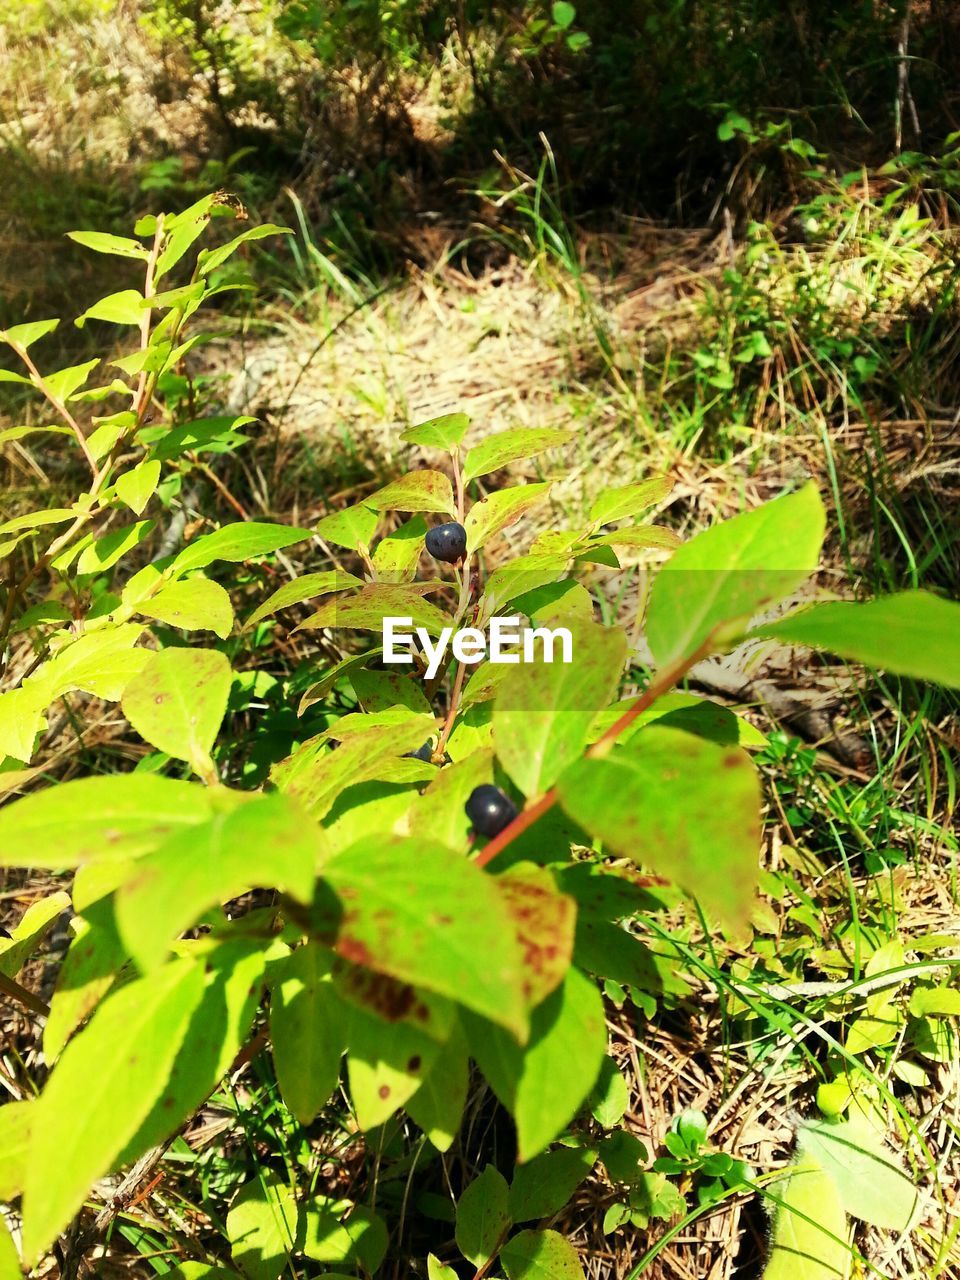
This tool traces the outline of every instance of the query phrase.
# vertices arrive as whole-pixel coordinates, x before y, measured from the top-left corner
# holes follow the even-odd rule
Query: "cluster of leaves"
[[[262,1014],[284,1103],[303,1125],[315,1120],[345,1073],[356,1127],[369,1133],[403,1109],[439,1152],[457,1135],[473,1061],[515,1124],[520,1165],[511,1184],[488,1169],[460,1201],[456,1244],[482,1275],[498,1260],[509,1279],[581,1275],[574,1251],[555,1231],[522,1225],[550,1215],[588,1172],[598,1154],[582,1145],[549,1150],[611,1078],[602,992],[642,1003],[670,981],[669,964],[629,926],[640,911],[653,917],[685,890],[713,923],[741,935],[749,926],[759,878],[762,786],[751,752],[763,739],[730,712],[676,689],[695,664],[748,638],[813,646],[923,679],[955,684],[960,666],[960,606],[919,591],[862,603],[824,602],[771,621],[769,613],[817,568],[826,516],[812,484],[684,542],[644,518],[672,489],[666,476],[598,493],[581,528],[541,531],[523,554],[484,565],[494,540],[549,494],[550,481],[494,487],[504,466],[563,448],[568,433],[551,428],[506,430],[464,447],[470,420],[456,413],[405,430],[403,441],[436,458],[307,530],[252,522],[224,526],[125,576],[154,523],[142,513],[163,498],[164,468],[180,468],[205,447],[234,448],[244,420],[204,419],[176,427],[146,422],[158,387],[203,337],[183,327],[217,287],[214,273],[243,242],[281,229],[260,226],[200,255],[187,285],[157,288],[227,201],[213,196],[184,213],[139,224],[152,243],[81,233],[89,248],[143,261],[146,287],[108,296],[83,315],[135,328],[138,349],[114,362],[126,378],[88,388],[93,365],[42,375],[30,352],[53,324],[21,326],[2,335],[28,372],[0,374],[41,392],[92,474],[89,488],[72,507],[17,516],[0,527],[19,573],[6,584],[3,635],[29,635],[37,655],[19,686],[0,695],[0,748],[21,773],[33,757],[48,705],[70,689],[118,701],[132,728],[154,751],[146,768],[40,788],[0,810],[0,865],[72,872],[73,939],[59,975],[42,1039],[50,1075],[39,1097],[0,1109],[0,1197],[22,1197],[24,1263],[33,1266],[69,1224],[98,1180],[168,1140],[194,1114],[242,1052]],[[385,616],[408,616],[430,636],[512,612],[534,627],[564,623],[575,637],[573,663],[446,664],[430,681],[421,662],[387,670],[374,644],[318,672],[302,707],[347,694],[353,705],[277,764],[261,791],[226,785],[214,756],[234,677],[227,650],[235,619],[229,594],[210,567],[260,558],[316,536],[334,566],[289,581],[246,618],[247,633],[281,610],[316,601],[301,631],[379,634]],[[321,1197],[297,1198],[284,1178],[270,1173],[239,1191],[226,1223],[237,1267],[253,1280],[279,1277],[289,1254],[375,1271],[387,1248],[383,1223],[363,1207]],[[600,1152],[634,1222],[674,1212],[667,1175],[694,1176],[708,1200],[741,1188],[746,1172],[702,1147],[705,1135],[687,1114],[678,1121],[662,1166],[641,1170],[643,1153],[611,1135]],[[642,619],[655,671],[639,678],[630,627],[598,623],[586,575],[618,566],[627,554],[659,565]],[[516,804],[516,816],[486,842],[472,828],[464,806],[479,785],[494,784]],[[464,528],[464,556],[418,580],[430,518]],[[29,925],[2,978],[16,995],[16,969],[63,900]],[[72,406],[116,394],[129,402],[85,431]],[[220,645],[184,645],[184,632],[219,636]],[[33,604],[33,589],[48,582],[52,594]],[[433,1277],[452,1274],[434,1258]]]

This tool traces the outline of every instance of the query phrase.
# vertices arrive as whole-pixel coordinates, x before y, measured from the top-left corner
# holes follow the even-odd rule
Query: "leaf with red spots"
[[[363,1011],[357,1005],[344,1005],[347,1010],[348,1073],[350,1093],[359,1127],[365,1132],[382,1124],[418,1090],[441,1052],[442,1045],[410,1021],[386,1022]]]
[[[187,762],[200,774],[211,772],[209,754],[225,714],[232,678],[229,660],[217,650],[170,648],[154,654],[140,673],[126,686],[121,708],[133,727],[147,742],[170,755]]]
[[[584,758],[565,772],[557,782],[562,807],[610,850],[671,877],[723,923],[736,927],[745,923],[753,906],[758,876],[758,856],[761,830],[759,776],[748,755],[739,747],[714,743],[680,730],[653,724],[602,758]]]
[[[414,838],[398,839],[370,836],[329,857],[323,864],[323,876],[340,901],[341,919],[329,921],[336,952],[350,961],[452,999],[508,1029],[515,1037],[526,1038],[527,1008],[523,990],[525,967],[513,924],[494,881],[472,863],[439,844]]]
[[[514,922],[524,964],[523,991],[530,1007],[538,1005],[561,983],[572,959],[576,921],[576,904],[574,899],[558,891],[552,875],[548,870],[530,863],[521,863],[512,867],[495,880],[509,916]]]
[[[420,1087],[406,1104],[407,1113],[425,1133],[434,1147],[441,1151],[448,1151],[458,1130],[466,1101],[469,1082],[469,1059],[467,1042],[461,1027],[456,1023],[448,1040]]]

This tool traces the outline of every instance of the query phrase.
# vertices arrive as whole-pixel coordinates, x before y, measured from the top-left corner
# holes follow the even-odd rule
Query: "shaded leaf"
[[[277,1280],[287,1267],[290,1256],[295,1250],[299,1227],[299,1213],[294,1196],[288,1185],[270,1170],[261,1170],[255,1178],[245,1184],[236,1195],[226,1218],[226,1234],[231,1246],[232,1257],[248,1280]]]
[[[331,960],[328,953],[312,942],[294,951],[283,964],[280,981],[273,985],[270,1009],[270,1027],[277,1081],[285,1104],[302,1124],[309,1124],[329,1099],[339,1080],[341,1056],[346,1046],[344,1009],[330,979]],[[322,1262],[342,1260],[335,1258],[319,1258]]]
[[[517,1166],[510,1188],[510,1207],[513,1219],[517,1223],[548,1217],[556,1213],[567,1204],[576,1189],[590,1173],[597,1159],[596,1148],[561,1148],[543,1153],[527,1163]]]
[[[438,1151],[448,1151],[458,1131],[466,1102],[469,1083],[468,1045],[459,1023],[455,1023],[449,1038],[441,1049],[419,1088],[406,1103],[406,1111]]]
[[[833,1180],[812,1159],[800,1159],[791,1166],[787,1177],[774,1183],[769,1189],[778,1199],[774,1214],[770,1256],[762,1280],[847,1280],[852,1255],[847,1244],[848,1228],[841,1197]]]
[[[850,1121],[815,1120],[802,1124],[796,1134],[800,1155],[812,1160],[831,1177],[840,1194],[845,1212],[851,1216],[878,1227],[900,1233],[910,1230],[919,1205],[919,1192],[900,1166],[898,1159],[869,1121],[855,1112]]]
[[[465,1258],[475,1266],[481,1267],[497,1253],[512,1223],[509,1204],[509,1188],[505,1179],[493,1165],[488,1164],[480,1175],[469,1184],[458,1200],[455,1231],[457,1246]]]
[[[584,1280],[584,1273],[574,1246],[565,1237],[554,1231],[525,1230],[512,1238],[501,1251],[501,1262],[509,1280]]]
[[[523,1162],[538,1154],[566,1128],[594,1086],[606,1049],[606,1027],[602,1001],[594,981],[570,967],[560,988],[532,1012],[529,1044],[522,1048],[507,1032],[468,1013],[463,1015],[472,1053],[497,1097],[514,1117],[517,1128],[519,1157]]]

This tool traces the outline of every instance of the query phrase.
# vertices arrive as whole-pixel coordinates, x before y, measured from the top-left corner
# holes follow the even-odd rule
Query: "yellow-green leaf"
[[[380,489],[366,499],[366,504],[378,511],[391,510],[426,512],[453,513],[456,508],[451,482],[447,476],[440,472],[429,470],[419,470],[408,474]]]
[[[516,428],[489,436],[468,451],[464,461],[464,478],[465,482],[489,473],[517,460],[533,457],[548,449],[566,444],[572,439],[572,433],[566,430],[554,428]]]
[[[139,605],[136,611],[144,616],[187,631],[210,629],[223,640],[230,635],[235,617],[229,595],[220,584],[203,577],[193,577],[171,583]]]
[[[32,1119],[23,1201],[23,1239],[25,1259],[33,1264],[80,1208],[93,1184],[111,1170],[124,1145],[149,1110],[167,1078],[203,988],[202,968],[188,961],[177,961],[144,978],[123,985],[100,1006],[86,1028],[68,1044],[49,1078]]]
[[[199,773],[209,772],[209,754],[226,711],[232,676],[229,660],[217,650],[171,648],[155,653],[140,673],[126,686],[122,701],[123,712],[133,727],[147,742],[170,755],[187,762]]]
[[[544,499],[550,487],[549,482],[529,484],[493,492],[475,504],[465,518],[464,524],[467,534],[467,553],[472,554],[478,550],[497,533],[515,523],[530,509]]]

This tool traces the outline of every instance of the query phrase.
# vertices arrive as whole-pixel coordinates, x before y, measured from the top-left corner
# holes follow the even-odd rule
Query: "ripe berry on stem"
[[[424,762],[431,763],[433,752],[433,747],[429,739],[418,749],[403,753],[403,758],[411,758],[420,760]]]
[[[426,550],[436,559],[448,563],[454,563],[463,559],[466,553],[467,535],[464,526],[457,522],[448,522],[428,530],[425,539]]]
[[[518,813],[517,808],[511,799],[498,788],[490,784],[482,784],[472,791],[465,805],[466,813],[477,833],[487,837],[495,837],[511,823]]]

